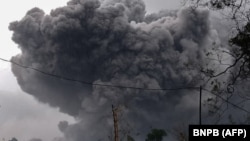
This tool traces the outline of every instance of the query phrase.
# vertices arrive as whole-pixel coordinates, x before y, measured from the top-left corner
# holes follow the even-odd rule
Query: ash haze
[[[0,62],[0,117],[0,140],[9,140],[14,137],[21,141],[27,141],[33,138],[40,138],[44,140],[52,140],[56,137],[62,135],[57,126],[60,121],[65,120],[74,123],[74,118],[65,114],[59,112],[58,108],[52,108],[45,104],[41,104],[31,96],[21,90],[16,81],[16,80],[11,71],[10,64],[4,62]],[[6,59],[10,59],[14,55],[20,53],[20,51],[15,43],[11,39],[12,33],[8,29],[9,23],[15,20],[22,18],[28,10],[34,7],[40,7],[44,9],[47,13],[53,8],[60,6],[66,5],[67,1],[59,0],[50,1],[30,0],[26,0],[18,1],[10,0],[8,1],[2,1],[2,6],[0,10],[1,19],[0,26],[1,30],[0,35],[1,39],[0,52],[0,57]]]
[[[1,27],[5,33],[0,35],[6,39],[1,47],[1,55],[21,64],[39,69],[49,73],[89,82],[107,85],[117,85],[159,89],[183,87],[183,86],[196,87],[202,83],[202,77],[199,72],[200,67],[207,63],[205,57],[205,51],[210,50],[212,45],[224,43],[223,39],[215,27],[211,21],[209,11],[205,9],[192,10],[186,7],[181,8],[178,1],[157,0],[153,1],[147,0],[71,0],[52,3],[48,1],[38,1],[34,3],[27,1],[19,4],[15,3],[16,9],[4,9],[1,14],[11,11],[15,16],[7,18]],[[97,140],[108,140],[112,133],[112,121],[111,104],[120,105],[122,109],[122,118],[121,129],[129,130],[131,135],[137,140],[144,140],[151,128],[159,128],[169,130],[182,124],[197,123],[198,112],[198,102],[197,91],[193,90],[167,91],[146,91],[96,86],[92,86],[61,80],[13,65],[9,67],[7,63],[1,63],[0,78],[5,81],[0,81],[0,97],[1,101],[0,118],[1,132],[0,137],[8,139],[15,137],[20,140],[68,141]],[[27,6],[23,10],[21,5]],[[15,44],[10,41],[11,37]]]

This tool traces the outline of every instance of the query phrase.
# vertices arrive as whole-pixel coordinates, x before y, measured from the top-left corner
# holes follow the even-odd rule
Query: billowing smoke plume
[[[96,0],[71,0],[66,6],[55,9],[48,16],[40,8],[34,8],[27,12],[24,18],[10,24],[9,29],[13,31],[13,38],[23,53],[12,58],[15,62],[41,70],[48,73],[93,83],[157,89],[199,86],[201,77],[199,71],[204,62],[204,51],[212,44],[211,31],[208,11],[185,8],[177,12],[163,12],[146,15],[145,6],[141,0],[106,0],[101,2]],[[55,78],[13,65],[12,69],[22,89],[40,101],[55,107],[59,107],[61,111],[70,114],[78,119],[77,124],[70,124],[66,121],[59,122],[58,128],[64,133],[65,137],[59,140],[71,141],[94,140],[107,140],[108,136],[112,136],[112,116],[111,105],[122,105],[121,128],[129,128],[131,132],[140,133],[139,138],[144,138],[145,133],[150,132],[150,127],[166,129],[185,122],[197,122],[197,108],[198,104],[197,91],[190,90],[168,91],[151,91],[135,90],[127,88],[121,88],[84,85]]]

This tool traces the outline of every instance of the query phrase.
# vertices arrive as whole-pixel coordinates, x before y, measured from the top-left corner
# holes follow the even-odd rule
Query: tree
[[[163,137],[168,135],[167,134],[165,131],[166,130],[160,129],[152,129],[150,133],[147,134],[147,138],[146,141],[162,141]]]
[[[186,124],[181,124],[178,126],[174,127],[172,131],[172,135],[176,138],[177,141],[188,141],[188,129],[187,131],[188,125]]]
[[[233,37],[228,40],[229,45],[231,46],[230,51],[225,53],[229,54],[234,59],[233,63],[227,67],[224,71],[217,73],[215,73],[216,71],[210,69],[204,70],[202,71],[208,76],[214,78],[229,72],[231,73],[231,81],[229,85],[234,85],[237,80],[238,79],[242,79],[249,78],[250,76],[250,21],[250,0],[189,0],[195,8],[200,7],[207,7],[213,10],[224,10],[226,11],[222,14],[227,16],[225,17],[235,23],[235,25],[233,29],[235,33]]]
[[[232,33],[234,34],[228,40],[228,44],[230,47],[228,52],[223,52],[232,57],[232,63],[228,65],[225,69],[219,72],[212,68],[207,68],[200,70],[208,79],[210,83],[213,87],[212,91],[218,95],[223,96],[228,100],[234,96],[235,87],[242,87],[239,85],[245,85],[250,83],[249,79],[250,77],[250,0],[185,0],[195,8],[200,7],[206,7],[214,11],[218,11],[222,12],[226,19],[230,20],[233,24]],[[217,97],[214,99],[208,99],[208,102],[215,102],[211,104],[215,111],[221,110],[221,102],[218,102]],[[227,74],[230,78],[225,82],[222,83],[216,80],[220,79],[220,76]],[[241,99],[245,100],[249,100],[249,91],[243,94],[242,96],[238,94]]]
[[[19,141],[14,137],[10,140],[8,141]]]
[[[235,23],[234,27],[232,30],[236,33],[234,33],[233,37],[229,38],[228,42],[230,46],[230,52],[224,52],[231,56],[233,58],[233,62],[223,71],[216,73],[215,74],[215,70],[208,69],[201,71],[205,74],[211,78],[216,78],[226,73],[230,73],[230,78],[229,82],[225,83],[227,84],[227,92],[233,93],[232,92],[234,91],[233,86],[238,82],[244,80],[244,81],[249,79],[250,77],[250,0],[190,0],[191,2],[196,4],[196,8],[198,6],[204,6],[208,7],[213,10],[225,10],[224,15],[227,15],[228,19]],[[214,83],[216,87],[218,85]]]
[[[127,135],[127,141],[135,141],[134,138],[129,135]]]

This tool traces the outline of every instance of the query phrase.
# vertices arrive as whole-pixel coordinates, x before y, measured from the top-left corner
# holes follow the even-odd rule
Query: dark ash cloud
[[[66,6],[55,9],[47,16],[40,8],[34,8],[27,12],[22,20],[10,23],[9,29],[14,32],[12,39],[18,44],[23,54],[12,57],[12,61],[42,70],[46,72],[71,78],[96,83],[148,88],[175,88],[185,86],[199,86],[201,77],[199,71],[204,62],[204,50],[212,44],[210,36],[211,29],[208,10],[194,10],[186,8],[173,12],[161,12],[145,16],[145,4],[140,0],[107,0],[102,2],[95,0],[71,0]],[[144,138],[145,133],[150,132],[150,126],[166,129],[182,122],[183,118],[188,122],[196,122],[197,118],[196,91],[144,91],[95,86],[85,86],[70,82],[63,81],[28,70],[22,69],[13,65],[12,70],[16,77],[21,88],[26,92],[32,95],[38,100],[55,107],[59,107],[61,111],[76,117],[78,123],[70,124],[65,121],[59,123],[58,128],[64,133],[65,137],[58,140],[66,141],[95,140],[106,140],[112,131],[112,121],[111,104],[122,105],[123,113],[123,119],[132,126],[133,132],[139,132],[143,135],[137,138]],[[129,128],[123,124],[121,128]]]

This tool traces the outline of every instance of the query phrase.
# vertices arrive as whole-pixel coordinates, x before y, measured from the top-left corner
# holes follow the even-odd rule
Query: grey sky
[[[171,10],[175,9],[182,6],[181,5],[182,0],[143,0],[145,1],[148,12],[156,12],[162,9],[171,9]]]

